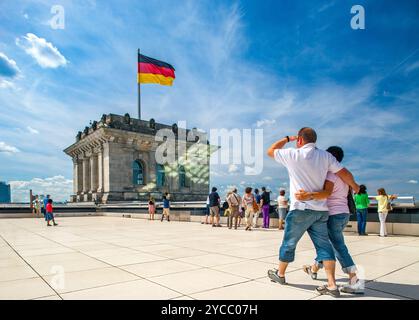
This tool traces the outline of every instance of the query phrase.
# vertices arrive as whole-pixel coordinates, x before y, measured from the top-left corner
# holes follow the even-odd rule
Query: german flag
[[[167,63],[145,56],[141,54],[138,54],[138,83],[155,83],[163,85],[171,86],[175,77],[175,70],[173,66]]]

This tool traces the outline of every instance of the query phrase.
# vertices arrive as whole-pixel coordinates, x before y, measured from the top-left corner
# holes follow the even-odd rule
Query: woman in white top
[[[281,189],[280,192],[280,194],[277,199],[278,210],[279,220],[279,227],[278,225],[279,230],[283,230],[284,229],[283,224],[287,213],[288,205],[288,200],[285,196],[285,190]]]

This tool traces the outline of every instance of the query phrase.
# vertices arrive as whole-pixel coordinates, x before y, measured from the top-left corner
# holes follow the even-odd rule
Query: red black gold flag
[[[141,54],[138,54],[138,83],[154,83],[171,86],[175,77],[175,70],[173,66],[167,63],[145,56]]]

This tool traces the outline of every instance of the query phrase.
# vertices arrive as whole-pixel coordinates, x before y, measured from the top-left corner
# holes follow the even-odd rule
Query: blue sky
[[[177,69],[174,87],[144,86],[142,92],[143,118],[170,124],[185,119],[190,127],[209,128],[263,128],[265,148],[276,139],[296,132],[302,126],[312,126],[318,131],[319,147],[342,146],[346,153],[344,164],[372,191],[383,186],[391,193],[419,196],[419,89],[419,8],[415,1],[216,1],[45,1],[19,1],[5,0],[0,2],[0,180],[11,181],[14,201],[24,200],[29,187],[38,193],[51,193],[55,199],[66,199],[71,192],[72,162],[61,150],[75,141],[75,134],[92,120],[98,120],[103,113],[136,114],[136,51],[139,47],[144,54],[169,62]],[[267,185],[273,190],[288,186],[286,171],[265,157],[263,174],[253,176],[244,175],[242,166],[212,166],[211,183],[224,189],[231,185]],[[364,5],[366,30],[354,30],[350,27],[351,7],[356,4]],[[57,3],[65,8],[65,28],[56,30],[50,27],[51,7]]]

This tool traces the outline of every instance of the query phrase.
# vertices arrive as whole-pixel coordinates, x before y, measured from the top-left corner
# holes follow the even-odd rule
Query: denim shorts
[[[287,212],[287,208],[278,208],[278,213],[279,219],[280,219],[284,220],[286,217]]]
[[[335,256],[333,248],[329,240],[328,229],[327,223],[329,218],[328,211],[316,211],[307,209],[305,210],[291,210],[286,217],[285,223],[286,222],[283,241],[279,251],[279,260],[283,262],[292,262],[295,258],[295,252],[298,242],[306,231],[307,231],[316,249],[317,257],[319,261],[326,261],[331,260],[335,261]]]

